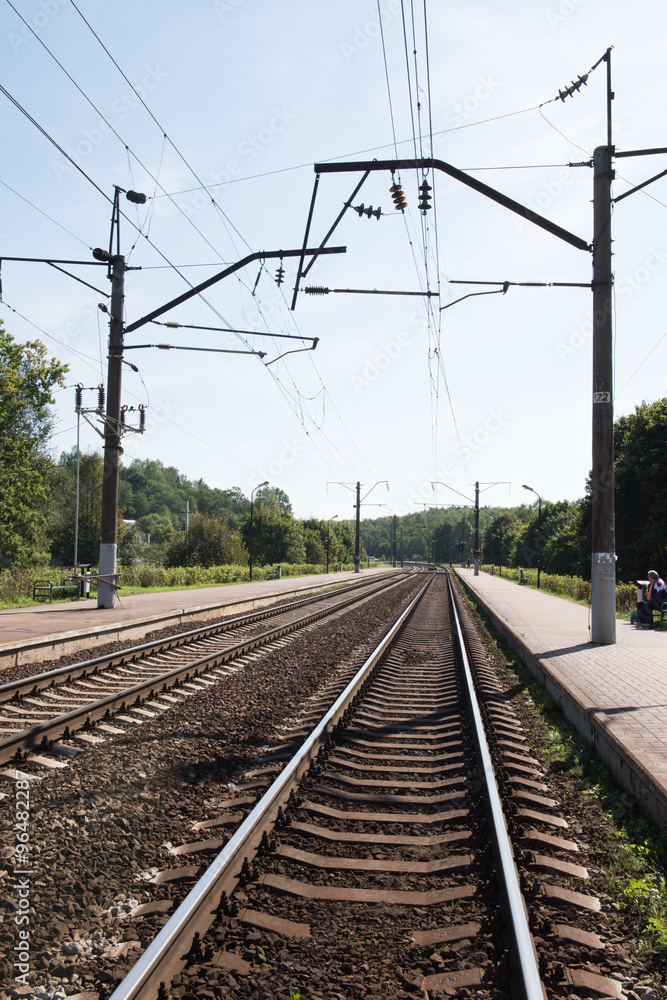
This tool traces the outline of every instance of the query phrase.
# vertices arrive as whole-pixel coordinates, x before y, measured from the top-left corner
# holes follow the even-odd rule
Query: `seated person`
[[[667,588],[664,582],[655,570],[648,571],[649,584],[646,599],[637,605],[637,610],[640,624],[651,625],[653,618],[653,610],[659,610],[662,602],[667,601]]]

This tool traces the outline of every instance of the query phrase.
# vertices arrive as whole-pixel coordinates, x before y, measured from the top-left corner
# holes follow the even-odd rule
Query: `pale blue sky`
[[[6,0],[0,0],[0,83],[107,195],[116,184],[156,196],[144,207],[123,206],[151,242],[122,220],[120,247],[134,267],[125,284],[128,323],[251,252],[301,247],[317,161],[433,155],[454,164],[589,241],[592,237],[592,169],[581,165],[606,138],[604,64],[573,99],[551,101],[613,46],[614,134],[618,150],[667,146],[663,115],[665,8],[655,0],[538,0],[426,3],[429,51],[424,42],[424,3],[405,4],[409,80],[400,0],[272,3],[267,0],[119,3],[112,6],[81,0],[76,5],[149,107],[151,117],[69,0],[11,1],[37,35],[33,36]],[[370,497],[403,514],[425,500],[456,501],[449,490],[430,491],[432,478],[465,492],[472,480],[512,482],[483,494],[488,503],[524,503],[524,481],[552,500],[582,496],[590,464],[592,295],[588,289],[520,289],[463,302],[439,314],[439,306],[473,289],[448,283],[451,279],[588,282],[591,258],[441,174],[435,178],[434,208],[424,220],[417,209],[419,175],[401,172],[408,205],[405,217],[393,210],[388,173],[373,173],[354,202],[383,208],[380,221],[348,212],[331,242],[347,246],[347,254],[319,260],[304,283],[340,288],[432,290],[430,327],[425,303],[417,297],[300,294],[295,312],[290,310],[295,264],[285,260],[285,285],[272,281],[278,262],[250,266],[162,318],[188,323],[319,337],[317,349],[265,366],[257,358],[187,352],[127,351],[142,376],[125,369],[125,404],[149,403],[146,435],[126,438],[125,457],[155,458],[213,486],[251,488],[266,478],[289,494],[298,516],[351,516],[352,494],[328,483],[390,481]],[[0,255],[91,259],[89,247],[108,245],[111,205],[2,94],[4,153],[0,175]],[[616,285],[616,414],[665,394],[666,322],[664,315],[666,179],[618,204],[613,220]],[[102,296],[45,265],[4,262],[1,318],[17,339],[41,338],[71,369],[68,385],[105,380],[106,326],[96,307]],[[324,237],[359,176],[322,174],[312,228],[313,241]],[[149,326],[127,336],[127,342],[244,347],[231,335]],[[664,156],[617,160],[616,195],[667,167]],[[58,452],[75,443],[74,389],[58,393]],[[245,338],[270,361],[293,342]],[[108,286],[103,269],[71,268],[103,292]],[[100,440],[85,426],[81,445],[96,448]]]

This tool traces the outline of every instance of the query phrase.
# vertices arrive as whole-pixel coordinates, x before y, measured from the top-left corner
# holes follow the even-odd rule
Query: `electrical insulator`
[[[572,81],[571,86],[564,89],[563,91],[559,90],[559,97],[563,103],[567,96],[572,96],[581,89],[582,85],[587,86],[588,74],[583,75],[578,77],[577,81]]]
[[[424,215],[431,208],[430,193],[432,189],[425,178],[419,188],[420,193],[419,198],[418,207]]]
[[[120,416],[120,421],[122,426],[124,427],[126,423],[126,416],[127,406],[123,406],[121,409]]]
[[[139,432],[144,434],[145,429],[146,419],[145,406],[141,403],[138,408],[139,409],[140,417]]]
[[[80,383],[75,386],[76,403],[75,401],[75,411],[80,412],[83,406],[83,385]]]
[[[94,248],[92,252],[94,259],[103,262],[107,262],[111,259],[108,251],[100,248]]]
[[[284,280],[285,271],[281,264],[276,272],[275,280],[278,285],[283,284]]]
[[[105,389],[103,384],[98,384],[98,412],[103,413],[105,406]]]
[[[329,294],[330,290],[328,287],[320,286],[307,286],[305,289],[305,293],[315,295],[322,295]]]
[[[380,206],[374,210],[372,205],[365,207],[364,203],[362,203],[358,206],[353,206],[354,210],[358,213],[361,218],[364,214],[368,219],[372,216],[379,220],[382,213]]]
[[[126,191],[126,199],[131,202],[137,204],[145,204],[146,200],[146,194],[140,193],[133,191]]]
[[[404,211],[407,206],[407,202],[401,184],[395,183],[389,188],[396,210]]]

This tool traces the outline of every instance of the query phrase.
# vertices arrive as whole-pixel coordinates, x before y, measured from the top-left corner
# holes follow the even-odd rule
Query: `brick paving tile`
[[[225,605],[243,601],[264,600],[277,601],[285,592],[355,581],[354,571],[297,577],[284,577],[280,580],[258,581],[207,587],[198,587],[119,597],[113,609],[97,609],[96,597],[72,602],[37,603],[33,606],[0,610],[0,645],[26,641],[40,637],[80,631],[182,612],[192,612],[210,605]],[[372,570],[374,576],[385,568]],[[233,606],[228,612],[221,611],[221,615],[234,612]]]

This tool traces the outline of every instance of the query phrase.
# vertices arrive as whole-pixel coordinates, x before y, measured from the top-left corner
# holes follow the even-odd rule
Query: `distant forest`
[[[0,570],[56,563],[70,566],[74,559],[76,450],[62,453],[56,461],[48,450],[53,421],[49,409],[55,387],[63,384],[68,367],[50,358],[40,341],[18,345],[0,324]],[[122,468],[119,493],[119,561],[126,565],[185,566],[248,565],[251,502],[238,487],[212,488],[201,479],[193,481],[157,460],[136,460]],[[617,580],[624,583],[644,577],[650,567],[667,574],[667,397],[652,403],[643,403],[631,414],[618,419],[614,426]],[[590,578],[591,501],[589,488],[578,501],[542,499],[540,512],[537,503],[512,507],[481,507],[479,519],[482,563],[531,568],[539,561],[544,572]],[[255,492],[253,515],[253,558],[257,566],[284,563],[319,565],[351,562],[354,554],[354,524],[352,520],[295,519],[288,494],[269,485]],[[362,559],[434,560],[442,564],[472,558],[475,516],[471,507],[430,508],[395,519],[392,515],[361,521]],[[80,454],[78,560],[96,566],[99,548],[103,457],[95,452]],[[186,503],[190,510],[186,533]]]

